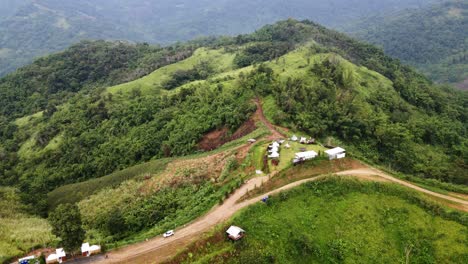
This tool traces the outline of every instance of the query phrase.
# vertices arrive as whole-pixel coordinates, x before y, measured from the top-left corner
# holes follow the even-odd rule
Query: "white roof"
[[[314,151],[307,151],[305,152],[300,152],[295,154],[296,157],[299,158],[303,158],[312,157],[319,156],[317,155],[319,154]]]
[[[279,143],[275,141],[275,142],[272,143],[272,146],[275,147],[275,146],[278,147],[281,145]]]
[[[20,262],[26,260],[30,260],[35,259],[35,256],[26,256],[28,257],[20,258],[18,261]]]
[[[89,250],[92,251],[96,251],[101,249],[101,247],[97,245],[94,245],[90,246]]]
[[[226,232],[227,233],[231,236],[237,237],[239,234],[245,232],[244,230],[239,227],[235,226],[231,226]]]
[[[274,146],[267,152],[278,152],[279,148]]]
[[[56,249],[56,254],[58,258],[63,257],[67,256],[66,255],[66,254],[63,248],[58,248],[60,249]]]
[[[87,252],[90,250],[90,246],[89,243],[83,243],[81,247],[81,251],[82,253]]]
[[[297,136],[295,135],[294,134],[291,138],[291,140],[295,141],[298,140]]]
[[[59,259],[58,258],[56,254],[50,254],[46,259],[47,261],[51,261]]]
[[[272,158],[276,158],[280,157],[280,154],[278,152],[274,152],[272,153],[267,157]]]
[[[327,153],[329,155],[334,155],[345,152],[345,149],[344,149],[340,147],[335,147],[337,148],[330,149],[325,151],[325,153]]]

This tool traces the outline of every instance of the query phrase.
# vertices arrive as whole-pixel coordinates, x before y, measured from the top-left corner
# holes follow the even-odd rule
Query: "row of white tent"
[[[279,158],[280,156],[279,151],[280,147],[280,143],[278,141],[274,141],[273,143],[269,145],[269,147],[268,154],[269,152],[268,158],[272,159]]]

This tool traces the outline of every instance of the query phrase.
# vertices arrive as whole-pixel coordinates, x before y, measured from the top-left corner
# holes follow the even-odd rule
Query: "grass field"
[[[161,89],[163,84],[172,74],[178,70],[187,70],[192,68],[201,61],[208,61],[213,68],[215,72],[224,72],[232,69],[232,62],[235,55],[231,53],[225,53],[224,50],[210,50],[205,48],[197,49],[192,56],[182,61],[163,67],[144,77],[137,80],[108,88],[106,92],[113,93],[121,92],[124,93],[128,93],[135,89],[139,89],[142,94],[147,94]]]
[[[22,205],[19,199],[18,191],[12,188],[0,187],[0,263],[2,263],[12,258],[12,257],[24,254],[28,252],[34,247],[45,247],[53,245],[57,242],[57,238],[51,233],[51,228],[47,221],[47,220],[34,216],[28,214],[26,207]]]
[[[231,223],[246,229],[246,237],[235,244],[226,240],[224,233],[225,226],[204,242],[199,242],[177,257],[172,263],[338,263],[468,263],[467,214],[458,213],[453,217],[443,209],[428,202],[419,195],[401,187],[389,184],[360,182],[355,180],[338,178],[331,178],[317,182],[308,183],[290,191],[271,197],[267,204],[259,203],[244,210],[232,219]]]

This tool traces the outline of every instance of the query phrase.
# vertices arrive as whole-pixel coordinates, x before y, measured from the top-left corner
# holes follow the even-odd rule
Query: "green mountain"
[[[386,53],[400,59],[404,62],[415,66],[432,79],[438,82],[460,83],[468,78],[467,40],[468,36],[468,2],[455,0],[420,9],[412,9],[388,16],[371,18],[354,25],[346,30],[359,38],[383,47]]]
[[[294,133],[311,136],[327,145],[338,144],[347,148],[351,156],[412,176],[424,184],[442,186],[447,190],[464,190],[450,183],[466,184],[468,94],[448,87],[435,86],[423,76],[369,44],[365,44],[309,21],[288,20],[264,27],[252,34],[229,37],[211,38],[163,47],[117,42],[82,42],[60,53],[39,59],[0,80],[0,193],[2,200],[22,204],[0,215],[0,238],[9,241],[0,245],[0,253],[10,257],[28,251],[30,244],[51,245],[57,241],[41,220],[31,214],[46,215],[60,203],[78,203],[88,239],[114,247],[156,235],[167,229],[190,222],[224,199],[255,171],[255,164],[262,164],[262,155],[242,147],[248,138],[260,139],[269,132],[264,125],[249,121],[256,111],[255,98],[263,102],[266,117],[274,123],[289,129],[288,135]],[[213,133],[224,140],[237,139],[211,152],[204,153],[199,143],[206,139],[210,140]],[[20,237],[15,233],[33,229],[34,223],[43,227]],[[281,167],[288,170],[289,160]],[[17,216],[26,218],[19,223]]]
[[[78,1],[66,0],[30,0],[12,1],[8,0],[0,5],[0,77],[20,66],[28,64],[36,57],[62,50],[80,40],[89,39],[125,40],[137,42],[145,42],[165,44],[192,39],[199,36],[216,35],[231,35],[250,32],[266,24],[291,17],[302,19],[312,19],[328,26],[338,27],[360,18],[366,17],[370,14],[382,14],[406,8],[423,6],[432,1],[414,0],[386,0],[382,1],[362,0],[336,0],[328,1],[316,0],[312,1],[298,0],[287,1],[279,0],[235,0],[210,1],[206,0],[180,0],[176,1],[162,0],[139,1],[121,0],[101,0],[97,1],[87,0]]]

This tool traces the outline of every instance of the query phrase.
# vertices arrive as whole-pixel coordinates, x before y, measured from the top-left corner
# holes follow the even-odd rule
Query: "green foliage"
[[[31,210],[28,206],[22,204],[18,190],[10,187],[0,187],[0,263],[6,262],[10,263],[13,257],[28,253],[32,248],[54,246],[58,239],[51,233],[51,228],[49,224],[46,220],[30,214]]]
[[[205,79],[215,71],[207,61],[200,62],[191,69],[185,70],[178,70],[174,72],[170,79],[166,81],[163,85],[164,88],[170,90],[192,81]]]
[[[61,243],[67,251],[76,251],[83,241],[85,237],[85,233],[82,227],[81,215],[77,205],[75,204],[61,204],[50,214],[48,219],[52,227],[52,233],[56,235],[61,238]]]
[[[467,231],[466,213],[460,213],[459,217],[451,217],[450,211],[428,201],[419,194],[395,185],[378,183],[364,182],[340,178],[329,178],[316,182],[311,182],[287,192],[270,197],[268,205],[259,203],[248,208],[232,219],[232,223],[246,230],[246,236],[240,241],[235,243],[234,248],[226,253],[221,249],[231,248],[232,242],[220,241],[205,249],[198,249],[188,262],[194,262],[200,259],[212,263],[332,263],[371,262],[376,263],[405,262],[407,254],[410,263],[437,263],[441,262],[464,263],[468,258],[466,230]],[[213,249],[223,253],[211,255]],[[218,231],[225,233],[225,229]],[[207,260],[204,256],[211,256]]]
[[[138,165],[119,171],[110,174],[99,178],[92,179],[82,182],[62,186],[52,191],[47,194],[47,200],[48,210],[54,210],[59,204],[68,203],[77,203],[85,198],[94,194],[105,188],[114,188],[119,186],[123,182],[139,177],[143,177],[146,175],[155,174],[165,169],[167,164],[171,159],[161,159]]]
[[[468,19],[468,3],[461,1],[444,1],[435,5],[421,9],[408,10],[382,18],[377,16],[365,20],[350,27],[346,31],[353,32],[357,37],[370,42],[382,46],[386,53],[402,60],[417,67],[430,76],[434,80],[440,82],[449,82],[453,83],[465,80],[468,76],[467,42],[468,30],[466,26]]]
[[[45,118],[52,116],[57,110],[56,106],[65,103],[76,93],[84,89],[90,92],[98,86],[113,85],[135,79],[147,74],[164,65],[182,59],[191,54],[191,49],[187,47],[179,47],[161,48],[157,46],[153,47],[143,44],[132,45],[120,42],[90,41],[83,41],[60,53],[38,59],[33,63],[0,80],[0,113],[10,119],[32,114],[45,109]]]

